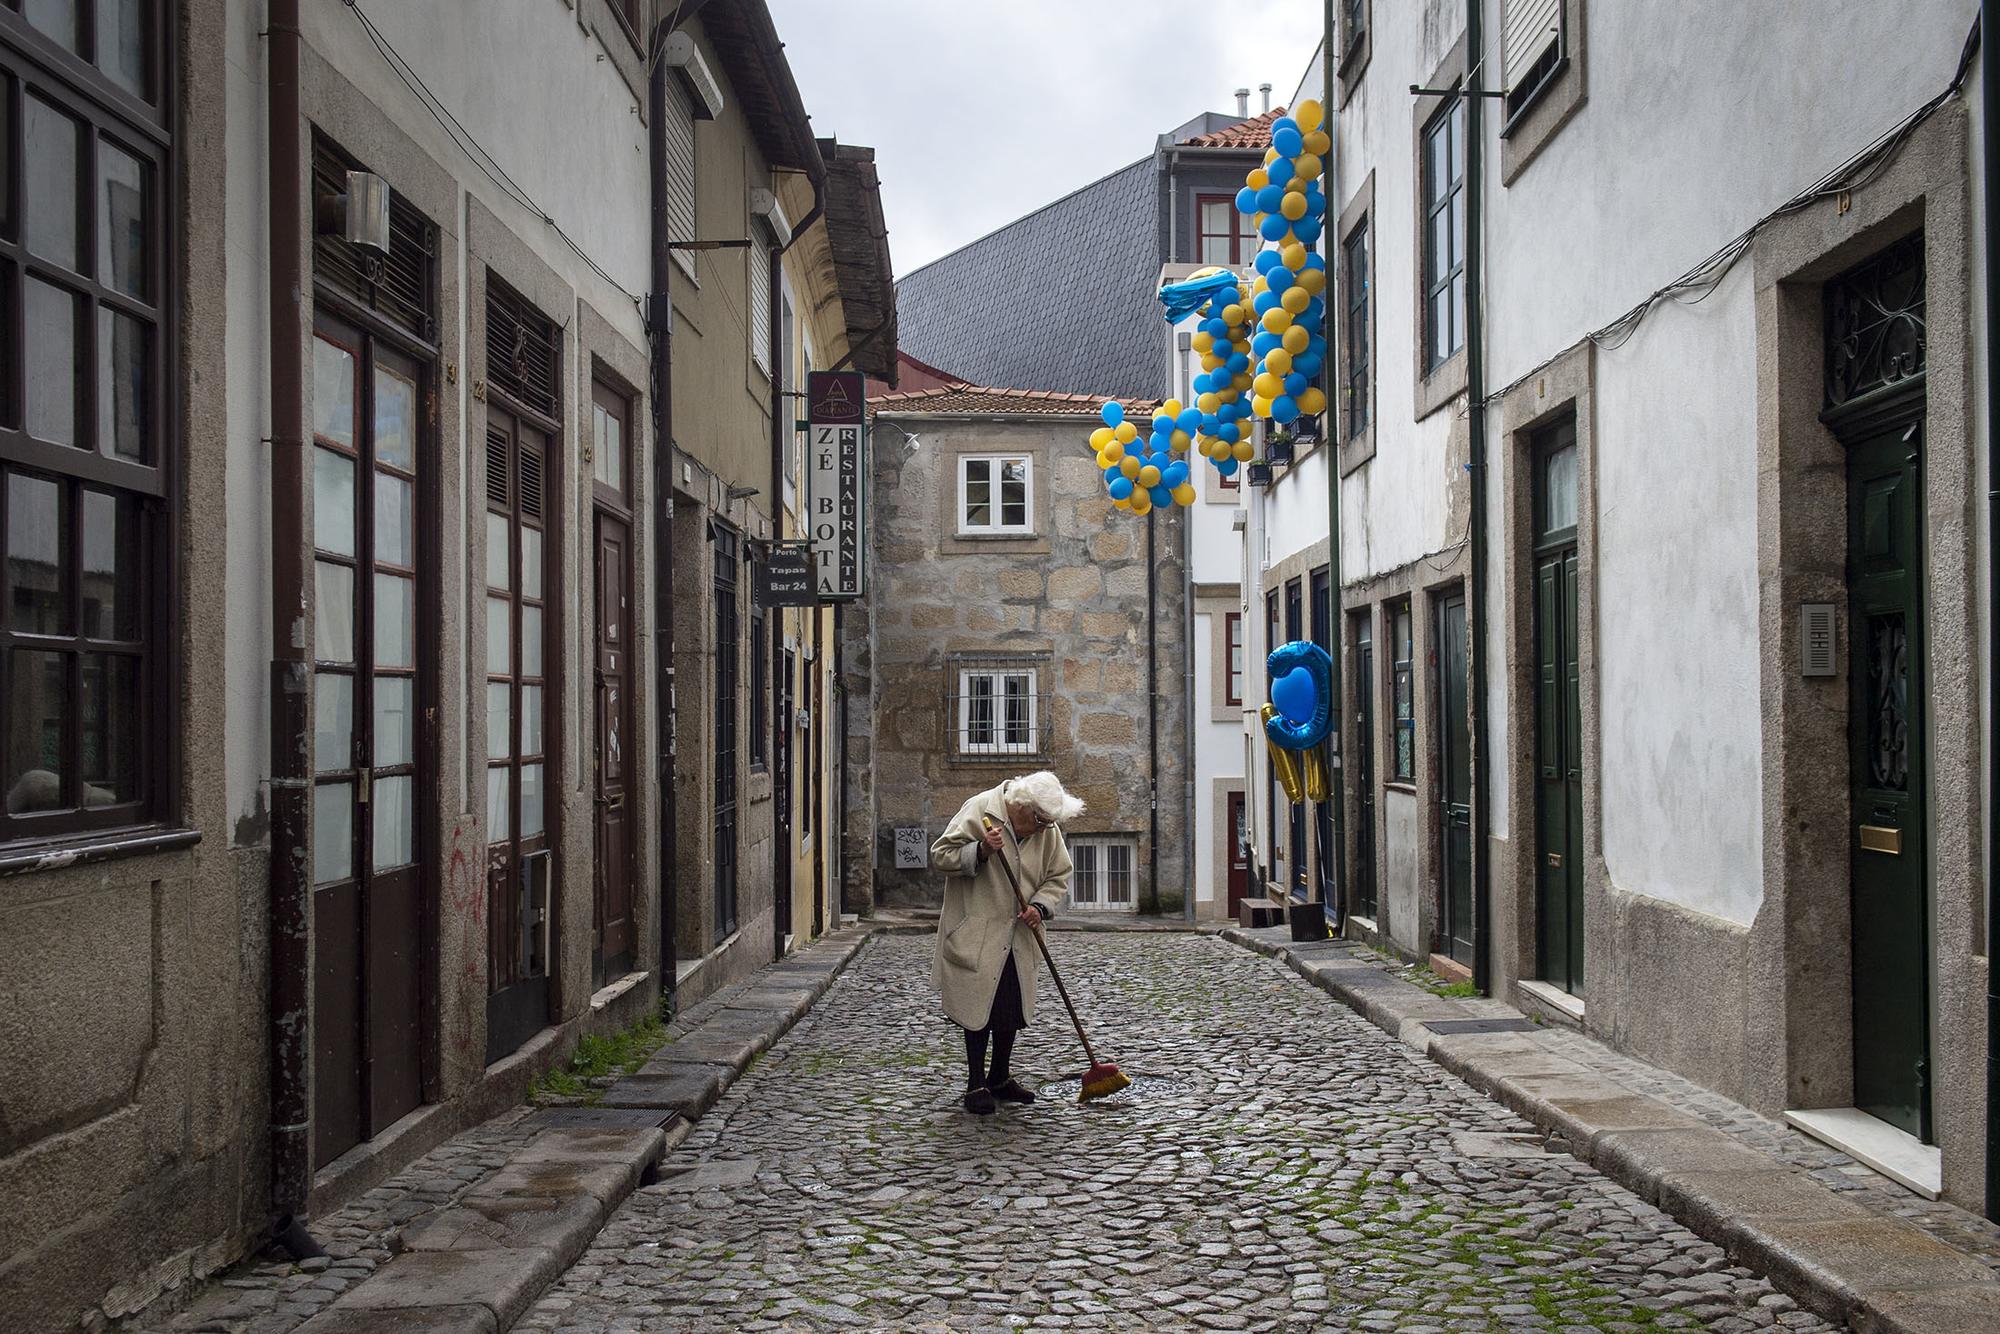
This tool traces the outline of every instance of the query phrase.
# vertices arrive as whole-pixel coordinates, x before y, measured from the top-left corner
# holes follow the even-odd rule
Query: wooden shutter
[[[667,79],[665,123],[661,128],[665,147],[669,237],[673,240],[696,240],[696,167],[693,114],[687,95],[675,78]]]
[[[1530,69],[1549,47],[1559,40],[1564,0],[1506,0],[1503,22],[1503,43],[1504,77],[1510,80]]]

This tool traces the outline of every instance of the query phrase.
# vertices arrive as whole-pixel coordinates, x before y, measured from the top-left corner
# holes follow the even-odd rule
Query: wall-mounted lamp
[[[759,494],[759,488],[746,485],[732,485],[727,488],[726,495],[727,499],[731,501],[745,499]]]
[[[315,202],[315,229],[317,234],[335,236],[352,244],[370,247],[386,255],[390,248],[390,188],[383,177],[370,172],[346,171],[344,191],[319,195]]]

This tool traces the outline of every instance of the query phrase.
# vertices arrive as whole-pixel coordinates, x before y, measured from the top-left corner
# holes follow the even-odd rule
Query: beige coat
[[[1014,956],[1024,1018],[1032,1020],[1035,1006],[1038,952],[1029,927],[1016,921],[1019,910],[997,853],[982,864],[977,859],[983,813],[1005,829],[1006,851],[1019,876],[1023,895],[1051,911],[1067,895],[1073,864],[1060,828],[1039,829],[1024,840],[1016,841],[1004,805],[1005,783],[969,798],[931,848],[932,868],[949,873],[943,898],[933,975],[948,1016],[962,1027],[974,1030],[985,1028],[1009,950]]]

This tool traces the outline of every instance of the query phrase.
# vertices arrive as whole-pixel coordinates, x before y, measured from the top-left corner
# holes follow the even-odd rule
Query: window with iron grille
[[[1046,654],[993,656],[951,655],[947,659],[946,716],[952,729],[952,752],[959,758],[1004,760],[1047,755],[1052,723],[1043,704],[1043,676],[1049,660]]]
[[[489,271],[488,278],[486,343],[488,381],[534,412],[553,418],[560,411],[558,331],[554,323],[526,299]]]
[[[1465,338],[1465,291],[1464,258],[1465,233],[1464,166],[1465,120],[1464,99],[1454,90],[1447,103],[1425,126],[1422,134],[1424,335],[1426,373],[1445,363],[1463,347]]]
[[[175,773],[170,619],[177,592],[170,504],[179,445],[172,377],[177,278],[172,245],[175,109],[165,94],[170,33],[152,20],[152,5],[0,1],[0,249],[0,609],[1,752],[5,761],[0,839],[66,836],[171,818]]]
[[[390,190],[390,244],[387,254],[349,243],[337,235],[315,234],[312,257],[315,281],[332,287],[426,343],[436,343],[438,302],[436,286],[437,228],[400,191]],[[313,144],[313,193],[315,201],[331,199],[347,192],[346,172],[364,168],[325,135],[315,134]]]
[[[1068,906],[1078,909],[1109,911],[1136,911],[1135,869],[1137,858],[1136,840],[1129,837],[1074,837],[1067,841],[1073,864]]]
[[[738,535],[724,525],[712,522],[710,532],[712,551],[712,586],[714,605],[714,827],[713,942],[719,944],[737,928],[737,798],[738,778],[737,693],[739,688]]]
[[[1357,436],[1368,427],[1370,420],[1370,307],[1369,220],[1365,214],[1349,235],[1342,249],[1342,278],[1345,290],[1345,350],[1346,430],[1348,439]]]
[[[1032,457],[1023,455],[967,456],[959,459],[959,532],[963,535],[1033,533]]]

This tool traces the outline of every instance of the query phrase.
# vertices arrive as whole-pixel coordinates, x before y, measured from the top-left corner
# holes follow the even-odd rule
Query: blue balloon
[[[1104,470],[1104,480],[1109,484],[1114,483],[1123,476],[1120,466],[1113,465]]]
[[[1283,381],[1285,393],[1296,398],[1309,384],[1308,378],[1294,369],[1285,376]]]
[[[1135,488],[1134,484],[1131,479],[1121,475],[1109,484],[1109,493],[1113,499],[1121,500],[1130,498]]]
[[[1250,358],[1248,354],[1239,350],[1230,356],[1225,366],[1231,376],[1242,373],[1248,369],[1250,364]]]
[[[1158,485],[1150,489],[1150,493],[1153,503],[1157,507],[1163,508],[1171,506],[1174,502],[1171,489],[1163,485]]]
[[[1326,339],[1316,332],[1311,335],[1308,348],[1310,354],[1324,358],[1327,348]]]
[[[1298,418],[1299,410],[1293,398],[1288,395],[1282,395],[1272,401],[1270,419],[1281,424],[1289,424]]]
[[[1212,392],[1212,385],[1209,373],[1203,372],[1194,376],[1191,382],[1191,391],[1198,396],[1205,393]]]
[[[1169,434],[1173,428],[1173,419],[1164,413],[1156,413],[1151,422],[1151,433],[1156,435],[1163,434]]]
[[[1302,154],[1304,148],[1303,134],[1294,126],[1281,129],[1274,127],[1271,139],[1271,144],[1283,158],[1294,158]]]
[[[1267,275],[1273,267],[1282,265],[1282,259],[1276,250],[1266,249],[1259,251],[1252,264],[1258,273]]]
[[[1228,325],[1221,319],[1218,317],[1207,320],[1200,327],[1213,338],[1226,337],[1228,330]]]
[[[1323,271],[1327,268],[1325,257],[1315,251],[1308,251],[1305,262],[1305,268]]]
[[[1170,451],[1162,449],[1149,453],[1146,458],[1147,463],[1162,470],[1172,461]]]
[[[1282,187],[1291,181],[1295,173],[1294,164],[1286,157],[1281,157],[1265,165],[1266,175],[1272,184],[1264,191],[1260,191],[1260,204],[1267,196],[1266,191],[1277,187],[1281,198],[1283,193]],[[1275,202],[1273,207],[1264,211],[1275,211]]]
[[[1302,244],[1310,245],[1319,238],[1323,228],[1323,220],[1319,217],[1308,217],[1301,219],[1292,225],[1295,236]]]
[[[1223,423],[1216,432],[1217,438],[1231,444],[1241,438],[1241,429],[1234,420]]]
[[[1301,317],[1302,322],[1306,324],[1310,330],[1316,330],[1320,327],[1325,311],[1325,304],[1323,298],[1319,296],[1313,296],[1310,300]]]
[[[1192,432],[1199,427],[1202,415],[1198,408],[1189,407],[1182,410],[1177,419],[1177,426],[1183,431]]]
[[[1124,418],[1123,406],[1118,401],[1112,400],[1103,404],[1100,415],[1105,425],[1114,428],[1121,424]]]
[[[1225,478],[1232,476],[1238,469],[1238,461],[1232,456],[1217,461],[1215,465],[1219,474]]]
[[[1213,438],[1221,427],[1222,421],[1218,415],[1210,414],[1203,417],[1200,434]]]
[[[1271,292],[1280,296],[1294,284],[1296,280],[1292,272],[1281,265],[1270,273],[1266,278],[1267,287]]]
[[[1284,191],[1281,183],[1272,183],[1257,191],[1257,212],[1268,213],[1275,213],[1281,204]]]
[[[1175,460],[1163,472],[1163,483],[1170,491],[1188,480],[1189,468],[1185,461]]]
[[[1278,303],[1278,295],[1269,291],[1258,294],[1253,300],[1253,308],[1257,315],[1262,316]]]
[[[1258,203],[1258,192],[1246,185],[1238,191],[1235,197],[1235,207],[1240,214],[1251,214],[1260,210]]]
[[[1282,115],[1273,122],[1272,131],[1274,136],[1281,130],[1303,131],[1296,119],[1290,115]]]
[[[1308,192],[1307,196],[1305,220],[1321,220],[1325,212],[1325,198],[1313,192]]]
[[[1294,723],[1303,725],[1311,721],[1317,709],[1319,691],[1312,674],[1306,667],[1300,666],[1271,681],[1269,689],[1270,700],[1284,717]]]
[[[1280,214],[1271,214],[1266,216],[1259,226],[1259,233],[1266,241],[1279,241],[1292,227],[1292,223]]]
[[[1308,351],[1295,356],[1292,363],[1294,371],[1309,380],[1317,374],[1323,364],[1323,358]]]

